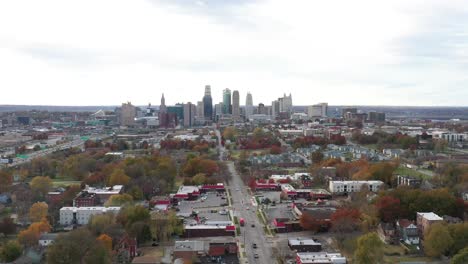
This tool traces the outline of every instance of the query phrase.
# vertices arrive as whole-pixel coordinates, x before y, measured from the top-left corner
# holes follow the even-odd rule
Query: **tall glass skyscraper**
[[[231,90],[227,88],[224,90],[223,91],[223,114],[232,114],[231,94]]]
[[[212,120],[213,116],[213,107],[211,93],[211,89],[210,85],[206,85],[205,88],[205,94],[203,98],[203,103],[204,111],[203,111],[205,119]]]

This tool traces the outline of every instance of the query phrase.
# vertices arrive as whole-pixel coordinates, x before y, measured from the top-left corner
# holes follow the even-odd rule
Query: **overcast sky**
[[[262,103],[269,104],[284,93],[292,93],[294,105],[305,105],[323,102],[331,104],[398,105],[449,105],[468,106],[468,1],[446,0],[333,1],[305,0],[112,0],[42,1],[5,0],[0,3],[0,104],[79,105],[117,105],[126,101],[139,105],[148,103],[159,104],[161,93],[165,92],[166,104],[201,100],[205,84],[211,84],[214,103],[221,101],[222,89],[239,90],[242,105],[248,90],[253,94],[254,104]]]

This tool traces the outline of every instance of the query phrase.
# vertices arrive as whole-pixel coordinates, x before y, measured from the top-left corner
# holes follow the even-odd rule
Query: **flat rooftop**
[[[443,218],[432,212],[418,212],[417,214],[422,216],[423,217],[428,220],[433,221],[443,220]]]

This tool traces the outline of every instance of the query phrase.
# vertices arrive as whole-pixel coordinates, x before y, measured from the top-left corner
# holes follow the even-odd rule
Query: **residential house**
[[[115,248],[116,254],[117,255],[119,260],[120,260],[124,263],[129,263],[136,255],[137,257],[137,242],[136,238],[132,237],[131,238],[128,234],[124,234],[118,241],[118,242]]]
[[[54,233],[43,233],[40,237],[38,242],[40,246],[47,247],[53,243],[58,236],[58,234]]]
[[[418,229],[414,222],[407,219],[399,219],[396,224],[399,234],[404,243],[411,245],[419,245],[420,240],[419,239]]]
[[[398,242],[398,236],[397,231],[395,227],[392,223],[385,223],[381,222],[378,227],[377,232],[382,241],[388,244],[397,244]]]

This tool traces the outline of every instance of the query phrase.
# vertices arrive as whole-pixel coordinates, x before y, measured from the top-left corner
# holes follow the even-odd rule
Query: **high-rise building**
[[[204,105],[202,101],[198,101],[197,104],[197,112],[196,114],[197,118],[202,119],[204,118]]]
[[[196,112],[196,106],[190,102],[189,102],[183,105],[184,120],[183,123],[185,127],[191,127],[194,123]]]
[[[354,114],[357,114],[357,108],[349,107],[345,108],[343,108],[342,111],[342,117],[346,119],[347,117],[348,115],[348,117]]]
[[[267,110],[264,104],[262,103],[261,102],[258,106],[257,110],[257,114],[269,115],[268,114]]]
[[[212,120],[213,116],[213,106],[211,94],[211,89],[210,85],[206,85],[205,88],[205,94],[203,98],[203,110],[205,119]]]
[[[371,111],[368,114],[368,121],[372,122],[377,123],[385,122],[385,113],[381,112]]]
[[[224,107],[222,102],[215,105],[215,116],[220,116],[224,113],[223,112]]]
[[[279,112],[293,113],[292,112],[293,110],[292,97],[290,93],[287,97],[285,93],[284,96],[278,99],[279,103]]]
[[[137,115],[137,110],[135,106],[134,106],[129,102],[122,104],[120,115],[120,124],[123,126],[131,126],[135,125],[135,118]]]
[[[240,117],[240,109],[239,100],[240,100],[239,96],[239,92],[236,90],[234,90],[232,96],[232,114],[234,119],[239,119]]]
[[[276,101],[272,101],[271,109],[271,113],[272,119],[274,119],[279,115],[280,111],[280,104],[278,100],[274,100]]]
[[[223,91],[223,114],[232,114],[231,96],[231,90],[227,88],[224,90]]]
[[[308,117],[310,118],[325,117],[327,116],[328,104],[326,103],[319,103],[321,104],[312,105],[308,107]]]
[[[248,92],[246,97],[245,114],[246,118],[249,118],[253,113],[254,108],[253,105],[253,101],[252,96],[250,92]]]
[[[163,113],[167,111],[167,108],[165,104],[165,99],[164,94],[163,92],[161,99],[161,103],[159,108],[159,112],[162,112]]]

